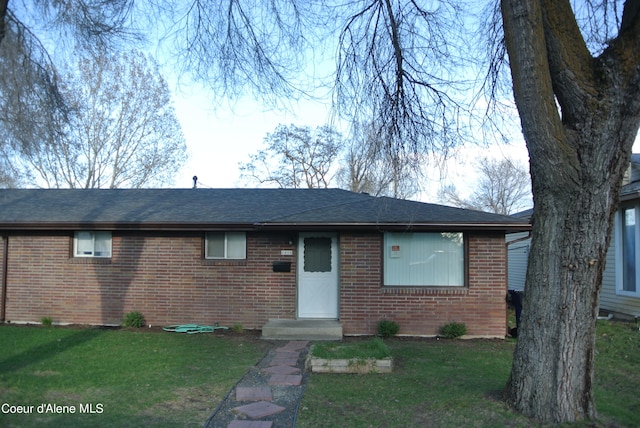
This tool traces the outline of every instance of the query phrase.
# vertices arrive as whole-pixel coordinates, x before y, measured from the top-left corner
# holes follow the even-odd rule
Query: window
[[[246,234],[243,232],[215,232],[211,233],[207,233],[205,239],[205,258],[210,259],[246,259]]]
[[[384,237],[384,285],[389,286],[464,286],[464,237],[462,233],[386,233]]]
[[[332,242],[331,238],[304,238],[304,272],[331,272]]]
[[[638,206],[622,207],[617,215],[616,240],[616,263],[617,267],[616,282],[616,294],[640,297],[640,291],[638,285],[640,281],[639,275],[640,273],[636,267],[638,264],[640,253],[638,246],[640,242],[640,228],[637,227],[638,218]]]
[[[111,236],[111,232],[83,231],[75,233],[74,242],[74,257],[86,257],[107,258],[111,257],[112,241]]]

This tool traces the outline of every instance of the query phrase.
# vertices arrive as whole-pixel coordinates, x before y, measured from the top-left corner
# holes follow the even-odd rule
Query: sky
[[[274,131],[278,124],[316,127],[330,122],[331,114],[328,102],[301,101],[288,111],[278,110],[264,111],[260,104],[250,99],[242,99],[231,108],[220,105],[215,109],[207,90],[198,86],[184,87],[177,86],[175,77],[167,75],[173,96],[176,113],[184,134],[190,158],[177,174],[173,186],[181,188],[193,187],[193,176],[198,176],[198,187],[246,187],[252,185],[240,180],[239,162],[248,162],[250,154],[254,154],[263,147],[263,140],[267,133]],[[469,197],[477,180],[475,161],[483,157],[498,159],[507,157],[528,166],[528,155],[524,141],[519,130],[519,119],[514,116],[514,140],[509,144],[500,143],[491,146],[471,145],[464,146],[455,158],[448,160],[443,169],[435,165],[427,165],[424,170],[426,177],[422,184],[423,191],[414,198],[425,202],[438,202],[437,193],[443,184],[455,184],[463,197]],[[339,122],[335,124],[345,135],[348,129],[341,129]],[[640,151],[640,143],[636,142],[634,152]],[[318,64],[314,63],[312,68],[323,68]]]
[[[189,160],[179,171],[172,186],[180,188],[189,188],[193,186],[193,176],[198,176],[198,187],[246,187],[251,185],[240,181],[239,162],[248,162],[250,154],[254,154],[263,147],[263,140],[267,133],[274,131],[278,124],[317,127],[331,122],[329,103],[303,101],[293,105],[289,111],[265,111],[260,104],[250,99],[243,99],[236,103],[233,109],[222,106],[215,108],[207,91],[199,86],[177,86],[177,77],[170,75],[172,70],[164,68],[163,73],[169,84],[173,97],[175,110],[187,144]],[[514,132],[515,138],[509,145],[497,144],[489,147],[467,145],[460,150],[458,156],[448,161],[443,169],[435,165],[427,165],[423,172],[427,176],[421,184],[424,190],[413,198],[426,202],[437,202],[437,192],[443,184],[455,184],[463,197],[467,197],[473,190],[476,179],[474,162],[482,157],[501,158],[506,156],[525,165],[528,165],[528,154],[520,132]],[[640,143],[636,142],[633,152],[640,152]],[[514,117],[514,126],[519,127],[519,120]],[[338,129],[345,135],[347,131],[338,125]],[[313,67],[319,68],[314,62]]]
[[[189,161],[179,170],[173,185],[179,188],[189,188],[193,186],[193,176],[198,176],[198,187],[224,188],[229,187],[249,187],[253,185],[240,180],[239,163],[249,161],[249,155],[255,153],[263,147],[263,140],[267,133],[274,131],[278,124],[316,127],[330,122],[332,118],[329,103],[305,101],[297,103],[288,111],[277,110],[265,111],[260,104],[249,99],[236,103],[233,108],[221,107],[214,109],[206,90],[173,86],[172,91],[176,113],[184,134],[190,157]],[[463,147],[456,158],[448,161],[443,169],[435,165],[426,165],[425,170],[424,190],[413,198],[425,202],[437,202],[437,193],[443,182],[455,184],[459,191],[466,196],[471,193],[476,179],[474,161],[482,157],[501,158],[507,156],[527,166],[528,156],[523,138],[510,144],[497,144],[489,147],[468,145]]]
[[[193,183],[192,177],[197,175],[200,185],[208,187],[246,187],[247,183],[241,183],[238,163],[249,161],[249,155],[256,152],[262,148],[263,140],[267,133],[273,132],[278,124],[286,124],[307,125],[313,127],[323,125],[329,121],[330,113],[327,107],[319,103],[302,103],[295,106],[295,112],[277,111],[266,111],[256,102],[246,99],[238,103],[232,108],[225,106],[214,109],[204,90],[183,90],[173,91],[174,106],[188,146],[190,159],[177,175],[175,182],[176,187],[192,187]]]

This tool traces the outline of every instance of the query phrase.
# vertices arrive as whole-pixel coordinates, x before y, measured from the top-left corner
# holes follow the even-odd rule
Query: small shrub
[[[233,324],[232,331],[233,331],[237,333],[243,333],[244,331],[243,325],[241,324],[235,324],[234,326]]]
[[[139,312],[133,311],[126,314],[123,321],[123,327],[130,327],[139,328],[145,326],[145,321],[143,315]]]
[[[51,317],[42,317],[41,319],[41,323],[42,325],[47,327],[51,327],[53,323],[53,321]]]
[[[377,325],[377,331],[378,335],[384,338],[388,338],[396,335],[399,331],[399,325],[395,321],[389,320],[380,320]]]
[[[466,325],[463,323],[452,322],[442,326],[439,331],[441,336],[445,338],[452,339],[460,337],[467,333]]]

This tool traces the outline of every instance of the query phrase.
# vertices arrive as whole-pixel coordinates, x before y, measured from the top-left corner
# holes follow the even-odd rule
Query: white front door
[[[305,233],[299,235],[298,268],[298,318],[315,318],[338,319],[338,248],[337,235],[329,233]]]

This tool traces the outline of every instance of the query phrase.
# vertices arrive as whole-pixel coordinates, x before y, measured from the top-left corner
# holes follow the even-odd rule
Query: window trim
[[[621,204],[616,213],[614,226],[615,234],[615,294],[619,296],[631,297],[640,299],[640,225],[638,220],[640,219],[640,205],[636,203],[634,204]],[[635,215],[635,278],[636,291],[628,291],[623,289],[624,285],[624,258],[625,254],[624,247],[624,233],[623,229],[624,225],[623,217],[625,214],[625,210],[634,209]]]
[[[204,238],[204,260],[233,261],[242,261],[247,259],[247,239],[246,232],[228,232],[206,232]],[[209,256],[208,251],[208,245],[209,235],[219,235],[224,234],[224,257],[219,257]],[[243,235],[243,257],[241,258],[234,257],[234,258],[228,256],[229,251],[228,246],[228,235],[230,234]]]
[[[407,234],[432,234],[451,233],[460,234],[463,240],[462,245],[462,255],[463,259],[462,270],[462,284],[456,285],[446,285],[442,284],[428,285],[391,285],[387,284],[387,277],[386,260],[388,248],[387,247],[387,238],[388,234],[400,233],[392,231],[385,231],[382,238],[381,265],[381,280],[383,289],[398,290],[450,290],[446,293],[455,292],[454,290],[459,290],[468,289],[469,279],[469,241],[467,233],[460,231],[438,232],[403,232]]]
[[[73,245],[72,254],[74,258],[83,259],[111,259],[113,252],[113,236],[111,231],[98,231],[84,230],[74,231],[73,241]],[[88,233],[92,235],[92,249],[91,254],[79,253],[78,248],[78,233]],[[96,234],[101,234],[108,235],[106,242],[108,242],[108,255],[96,255]]]

